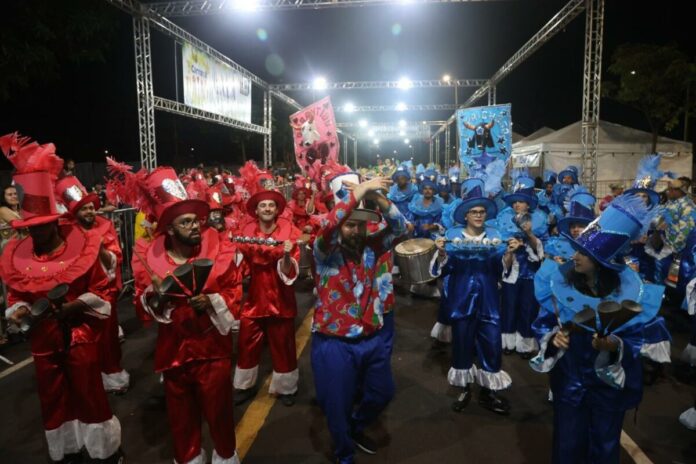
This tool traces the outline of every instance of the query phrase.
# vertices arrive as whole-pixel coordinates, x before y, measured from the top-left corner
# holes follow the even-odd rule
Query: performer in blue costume
[[[439,175],[437,183],[438,196],[442,199],[443,205],[451,203],[455,200],[455,195],[452,190],[452,184],[446,175]]]
[[[573,187],[579,184],[578,173],[579,175],[578,168],[574,166],[568,166],[567,168],[559,172],[557,179],[558,183],[553,186],[552,201],[549,207],[552,213],[557,219],[565,216],[564,205],[567,200],[567,195]]]
[[[595,197],[585,191],[579,189],[576,193],[570,195],[570,200],[568,206],[568,214],[558,221],[558,230],[562,235],[550,237],[544,244],[545,257],[555,260],[558,264],[563,264],[571,259],[575,252],[571,244],[571,239],[577,238],[584,229],[595,217],[594,211]]]
[[[551,204],[553,196],[553,189],[556,182],[556,173],[549,170],[545,170],[542,177],[543,182],[542,189],[537,193],[538,203],[538,207],[543,211],[548,214],[552,212],[549,206]]]
[[[397,207],[404,217],[408,215],[408,205],[417,191],[417,187],[411,183],[411,176],[408,164],[404,163],[399,166],[392,176],[394,183],[390,188],[387,196]]]
[[[666,322],[662,316],[657,316],[646,325],[643,332],[644,339],[640,354],[644,357],[644,382],[649,385],[654,383],[662,372],[664,364],[671,363],[671,336],[666,326]],[[665,176],[673,176],[668,172],[659,171],[661,155],[647,155],[640,160],[635,180],[631,188],[624,192],[628,195],[635,195],[641,198],[648,207],[658,210],[659,206],[659,195],[654,189],[658,180]],[[671,253],[667,252],[663,257],[658,250],[653,249],[653,240],[648,239],[651,234],[661,234],[655,230],[653,220],[647,232],[631,243],[630,258],[634,262],[641,277],[646,282],[662,284],[657,273],[657,261],[667,258],[671,259]],[[662,252],[669,250],[664,246]]]
[[[625,265],[623,254],[648,225],[654,213],[635,195],[623,195],[616,198],[597,220],[592,222],[572,243],[577,252],[571,261],[562,265],[547,259],[535,278],[535,294],[542,308],[534,326],[541,348],[538,355],[529,362],[536,372],[550,373],[550,383],[553,394],[554,426],[552,461],[556,463],[619,463],[620,439],[624,415],[627,410],[637,407],[642,397],[642,380],[640,352],[645,324],[655,317],[661,303],[664,287],[643,282],[637,273]],[[616,313],[623,317],[621,322],[611,323],[598,310],[600,303],[613,302],[621,303],[626,300],[639,303],[641,311],[633,312],[622,309]]]
[[[496,413],[506,415],[510,409],[509,402],[497,392],[507,388],[511,385],[511,378],[501,367],[501,346],[498,290],[497,285],[501,271],[501,258],[506,246],[496,229],[485,224],[486,219],[494,217],[496,213],[495,203],[484,196],[484,182],[477,179],[469,179],[461,185],[465,195],[454,211],[453,220],[457,225],[446,230],[446,238],[437,238],[436,243],[438,251],[431,263],[431,273],[433,277],[448,276],[445,293],[447,317],[452,326],[453,355],[447,381],[462,390],[452,406],[455,411],[462,411],[469,403],[472,395],[470,384],[477,383],[481,386],[478,404]],[[480,367],[474,365],[474,352],[478,356]]]
[[[461,194],[460,169],[456,163],[456,161],[452,161],[453,165],[449,169],[447,173],[451,187],[451,194],[455,197],[459,197]]]
[[[435,235],[439,233],[441,229],[440,223],[442,211],[443,201],[441,197],[434,195],[438,188],[436,183],[437,175],[436,171],[427,171],[423,179],[419,185],[419,193],[414,194],[408,205],[408,213],[405,215],[414,226],[413,238],[428,238],[433,239]]]
[[[531,326],[537,316],[539,307],[534,297],[534,274],[538,270],[544,255],[542,240],[548,237],[547,215],[537,208],[538,201],[534,191],[534,181],[529,177],[522,175],[514,179],[513,192],[503,198],[508,206],[496,217],[496,225],[503,238],[508,244],[508,250],[503,257],[502,298],[500,314],[503,352],[508,355],[516,351],[525,359],[529,359],[537,348],[536,342]]]

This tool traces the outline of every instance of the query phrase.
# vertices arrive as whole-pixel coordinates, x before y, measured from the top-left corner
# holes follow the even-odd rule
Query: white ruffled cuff
[[[31,308],[31,306],[28,302],[24,301],[19,301],[6,309],[5,312],[5,318],[8,319],[16,312],[22,307]]]
[[[228,308],[222,296],[217,293],[207,295],[211,302],[213,309],[209,314],[211,321],[221,335],[227,335],[233,328],[235,320],[231,312]]]
[[[118,372],[107,374],[101,372],[102,381],[104,388],[105,392],[116,392],[126,390],[129,386],[129,381],[130,377],[128,372],[125,369]]]
[[[493,391],[497,391],[507,389],[511,384],[511,379],[508,373],[502,370],[494,373],[482,370],[483,369],[477,369],[476,374],[476,382],[482,387]]]
[[[111,312],[111,303],[90,292],[87,292],[76,298],[89,307],[89,309],[86,314],[102,319],[107,319]]]
[[[240,368],[238,365],[235,370],[233,383],[235,389],[244,390],[254,387],[256,385],[258,374],[258,365],[252,368],[246,369]]]
[[[141,296],[141,302],[143,309],[155,319],[158,323],[168,324],[172,322],[170,316],[175,307],[170,303],[168,303],[161,315],[156,313],[153,308],[148,305],[147,298],[148,295],[152,295],[154,292],[152,285],[149,285],[146,289]]]
[[[105,459],[116,453],[121,445],[121,426],[117,416],[112,416],[109,420],[99,423],[94,423],[88,424],[79,422],[81,435],[85,447],[91,459]]]
[[[519,353],[528,353],[538,350],[538,345],[536,339],[533,337],[524,337],[518,332],[515,337],[515,350]]]
[[[692,316],[696,314],[696,277],[687,284],[685,293],[686,297],[687,310],[688,314]]]
[[[691,430],[696,430],[696,408],[693,407],[683,412],[679,417],[679,420],[682,425]]]
[[[45,431],[49,454],[52,461],[61,461],[66,454],[74,454],[79,452],[82,447],[82,442],[80,438],[80,428],[77,420],[65,422],[55,429]]]
[[[452,339],[452,329],[450,325],[443,324],[439,322],[436,322],[431,330],[430,337],[444,343],[451,343]]]
[[[537,239],[537,245],[536,250],[532,248],[528,243],[525,246],[528,256],[528,260],[531,262],[540,262],[544,257],[544,251],[543,244],[541,240]]]
[[[691,366],[696,366],[696,346],[689,343],[682,352],[681,356],[681,360],[686,363],[687,363]]]
[[[100,259],[100,264],[102,268],[106,274],[109,282],[111,282],[116,279],[117,265],[117,259],[116,255],[112,252],[107,250],[107,252],[110,258],[110,262],[108,267],[103,264]]]
[[[297,369],[287,373],[279,373],[273,370],[271,381],[269,387],[269,394],[286,395],[294,394],[298,391],[299,370]]]
[[[437,251],[431,259],[429,269],[430,276],[434,278],[438,278],[441,274],[443,268],[447,262],[448,258],[447,255],[441,257]]]
[[[215,449],[214,451],[213,449],[212,464],[241,464],[241,462],[238,455],[236,451],[235,452],[233,456],[229,458],[223,458],[218,455]]]
[[[501,334],[502,342],[502,348],[504,349],[515,350],[516,348],[517,334],[515,333],[503,333]]]
[[[529,361],[530,367],[535,371],[541,373],[546,373],[550,372],[561,357],[565,354],[565,350],[558,348],[556,354],[551,357],[546,358],[546,351],[551,340],[555,334],[559,332],[559,327],[555,327],[549,332],[545,334],[540,341],[540,348],[538,354]]]
[[[506,283],[513,284],[517,282],[519,274],[519,263],[517,260],[517,256],[513,254],[512,264],[510,269],[507,268],[505,262],[505,257],[502,258],[503,268],[502,281]]]
[[[665,242],[663,240],[663,246],[659,252],[654,249],[649,240],[644,244],[644,249],[647,254],[657,260],[660,260],[669,256],[674,252],[672,248]]]
[[[641,346],[640,355],[658,363],[671,363],[671,343],[667,340],[655,343],[646,343]]]
[[[293,284],[299,275],[299,266],[296,260],[291,257],[290,259],[292,267],[294,270],[295,277],[291,278],[284,274],[281,269],[281,265],[283,258],[279,259],[277,263],[277,270],[278,274],[285,285],[289,286],[293,285]]]
[[[472,384],[476,382],[477,370],[476,366],[472,364],[471,368],[467,369],[455,369],[453,366],[449,369],[447,378],[450,385],[461,387],[465,387],[469,384]]]
[[[624,351],[624,345],[623,340],[619,337],[612,336],[619,344],[617,359],[614,363],[610,364],[609,363],[613,353],[608,351],[601,351],[595,360],[595,371],[597,375],[603,382],[612,387],[618,389],[623,389],[625,382],[625,372],[621,364]]]

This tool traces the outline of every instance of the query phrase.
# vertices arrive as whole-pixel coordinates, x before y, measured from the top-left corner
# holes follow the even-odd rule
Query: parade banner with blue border
[[[457,113],[457,126],[460,143],[460,159],[464,167],[470,172],[485,169],[487,165],[496,160],[503,160],[506,164],[510,157],[512,149],[512,135],[511,104],[459,109]]]

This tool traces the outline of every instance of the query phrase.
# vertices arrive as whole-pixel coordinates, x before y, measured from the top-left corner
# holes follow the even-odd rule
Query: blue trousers
[[[475,351],[477,354],[483,370],[494,373],[501,370],[501,362],[502,342],[499,321],[476,314],[465,318],[452,320],[452,346],[453,352],[452,367],[456,369],[470,369],[473,363]]]
[[[328,428],[334,442],[335,454],[341,464],[353,464],[354,446],[351,435],[354,431],[359,433],[377,418],[394,396],[395,388],[391,370],[390,353],[381,334],[377,334],[365,339],[354,340],[330,337],[315,332],[312,337],[311,360],[318,403],[327,419]],[[362,395],[358,405],[353,407],[358,389]]]
[[[611,411],[603,410],[584,401],[579,406],[572,406],[560,401],[553,401],[554,413],[553,453],[552,458],[553,464],[618,464],[620,457],[620,438],[625,411]]]
[[[511,334],[518,333],[525,338],[534,338],[534,333],[531,327],[539,312],[539,306],[534,294],[534,279],[518,279],[516,284],[502,283],[502,302],[500,311],[501,325],[501,332],[504,334]]]
[[[395,331],[394,310],[384,314],[383,321],[383,325],[382,329],[377,334],[382,337],[390,357],[393,351],[394,335]]]

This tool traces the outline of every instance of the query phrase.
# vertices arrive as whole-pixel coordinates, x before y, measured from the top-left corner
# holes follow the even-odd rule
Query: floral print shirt
[[[369,336],[382,327],[385,305],[393,304],[393,287],[390,261],[388,253],[397,240],[406,235],[406,220],[394,204],[390,204],[390,208],[384,216],[387,226],[367,236],[366,243],[360,262],[356,263],[345,258],[340,245],[340,226],[346,221],[357,204],[352,193],[346,200],[337,202],[334,208],[324,219],[314,245],[314,256],[316,264],[316,284],[318,295],[315,310],[312,330],[326,335],[348,338],[353,338]]]
[[[695,219],[696,215],[696,206],[687,195],[679,199],[667,202],[664,206],[662,213],[664,219],[668,226],[665,232],[665,238],[667,243],[675,253],[681,253],[686,243],[687,236],[696,225]]]

